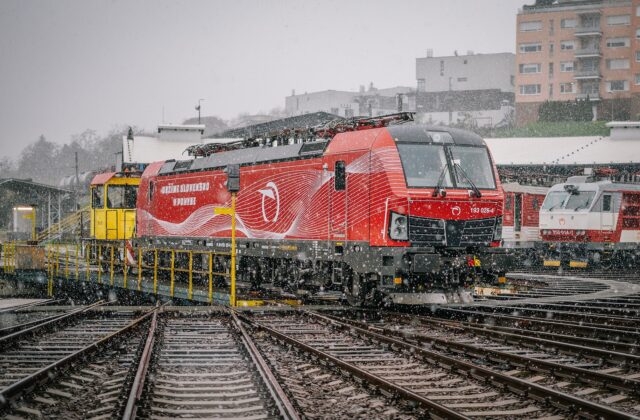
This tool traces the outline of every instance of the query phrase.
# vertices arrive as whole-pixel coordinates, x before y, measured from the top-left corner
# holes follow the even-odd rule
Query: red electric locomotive
[[[397,123],[413,117],[410,113],[392,116],[355,120],[314,130],[304,130],[305,138],[289,131],[253,142],[254,147],[220,145],[210,148],[214,153],[188,160],[151,163],[142,175],[137,205],[137,239],[142,245],[224,250],[229,248],[231,216],[214,213],[214,208],[230,206],[231,196],[227,189],[225,168],[232,164],[240,164],[240,190],[237,197],[238,280],[258,286],[268,285],[292,290],[341,291],[353,302],[370,301],[382,297],[397,303],[412,304],[457,301],[470,297],[462,288],[477,279],[501,275],[507,258],[500,248],[503,194],[491,156],[482,138],[472,133],[451,128]]]

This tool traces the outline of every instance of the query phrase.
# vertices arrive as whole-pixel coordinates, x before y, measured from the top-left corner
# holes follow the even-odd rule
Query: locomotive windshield
[[[546,197],[542,207],[543,210],[552,211],[557,209],[574,210],[576,211],[589,209],[592,203],[596,193],[595,191],[576,191],[572,193],[565,191],[552,191]]]
[[[459,146],[447,144],[397,143],[408,187],[433,187],[440,186],[444,188],[473,188],[472,183],[478,188],[495,189],[495,183],[494,176],[487,149],[483,147]]]

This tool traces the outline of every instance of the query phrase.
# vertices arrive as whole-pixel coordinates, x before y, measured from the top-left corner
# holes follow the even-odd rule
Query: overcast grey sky
[[[515,51],[515,21],[517,9],[527,2],[523,0],[405,0],[385,1],[363,0],[193,0],[185,1],[149,0],[0,0],[0,156],[16,156],[23,147],[43,134],[50,140],[67,143],[71,135],[89,128],[104,133],[116,125],[129,124],[152,130],[161,120],[164,106],[165,121],[178,123],[195,115],[194,106],[200,98],[206,98],[202,106],[203,114],[230,118],[241,112],[255,113],[284,106],[284,97],[294,89],[299,93],[328,89],[357,90],[358,86],[373,81],[377,87],[415,86],[415,58],[424,55],[430,47],[437,56],[472,50],[479,53]]]

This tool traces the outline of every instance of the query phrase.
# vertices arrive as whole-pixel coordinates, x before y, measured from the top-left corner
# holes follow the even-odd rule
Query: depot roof
[[[499,138],[489,138],[485,139],[498,166],[560,165],[591,165],[640,163],[640,135],[625,136],[621,138],[615,135],[612,129],[612,137],[591,136],[585,137]]]

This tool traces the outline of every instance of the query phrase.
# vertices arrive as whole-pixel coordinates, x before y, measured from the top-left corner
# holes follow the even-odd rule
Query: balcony
[[[600,96],[598,91],[595,91],[591,92],[578,93],[575,99],[581,100],[598,101],[600,100]]]
[[[577,49],[575,52],[575,57],[578,58],[598,58],[602,57],[602,53],[598,47],[588,47],[590,48]]]
[[[579,80],[585,80],[600,79],[603,77],[600,73],[599,69],[583,69],[575,71],[574,75],[574,79]]]
[[[591,26],[592,25],[589,25],[585,26],[579,26],[575,28],[574,36],[578,37],[582,37],[595,36],[601,37],[602,33],[600,27],[595,25]]]

